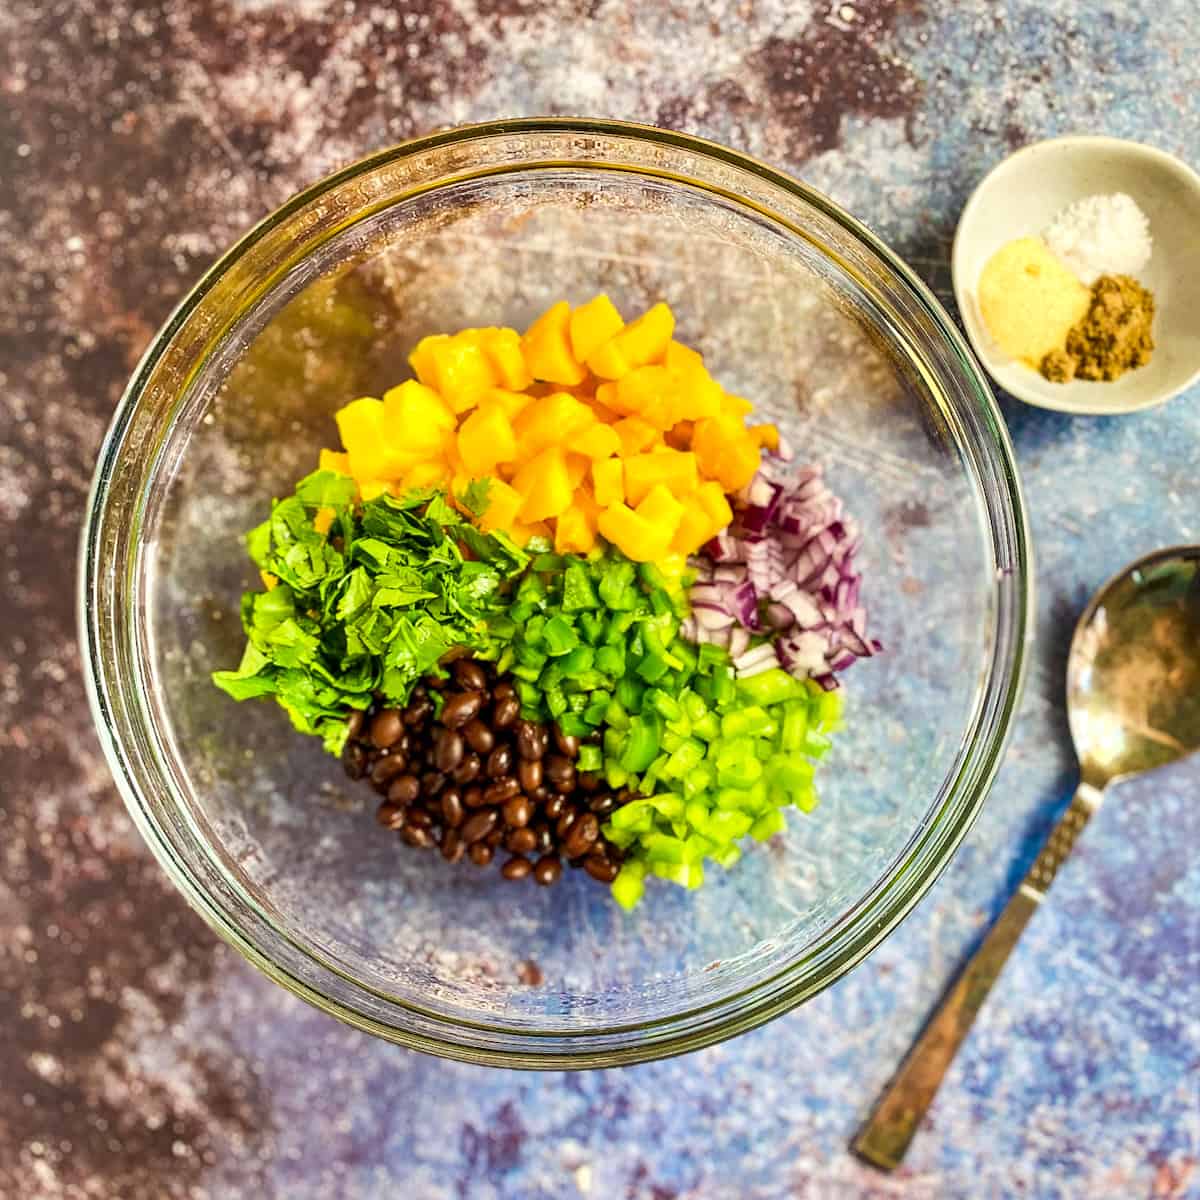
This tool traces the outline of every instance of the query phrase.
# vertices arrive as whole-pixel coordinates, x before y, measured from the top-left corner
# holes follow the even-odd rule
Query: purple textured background
[[[1200,898],[1198,762],[1116,790],[1066,868],[952,1072],[904,1170],[888,1180],[854,1163],[844,1145],[953,970],[1003,901],[1073,786],[1060,683],[1066,637],[1089,591],[1126,560],[1163,543],[1200,540],[1195,467],[1200,412],[1195,391],[1162,410],[1118,420],[1070,419],[1005,403],[1032,507],[1040,570],[1039,648],[1009,758],[982,817],[955,863],[905,926],[859,970],[801,1011],[738,1041],[685,1059],[612,1073],[533,1076],[455,1066],[372,1042],[292,1000],[219,945],[171,889],[132,831],[100,757],[81,690],[73,618],[75,542],[96,449],[124,381],[155,328],[200,269],[249,224],[313,178],[368,150],[441,125],[519,113],[584,113],[650,121],[706,134],[795,171],[869,222],[947,294],[947,250],[957,213],[975,180],[1008,150],[1047,134],[1084,130],[1135,137],[1200,162],[1200,43],[1193,1],[856,0],[846,3],[729,0],[704,7],[647,3],[631,16],[617,0],[465,0],[424,2],[8,0],[0,8],[0,1125],[0,1197],[96,1197],[614,1197],[1114,1197],[1200,1197]]]

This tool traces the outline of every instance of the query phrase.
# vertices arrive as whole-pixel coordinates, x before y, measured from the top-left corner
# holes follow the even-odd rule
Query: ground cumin
[[[1044,356],[1039,367],[1041,373],[1051,382],[1066,382],[1074,378],[1103,381],[1112,381],[1127,371],[1148,364],[1154,348],[1151,330],[1154,312],[1154,297],[1132,277],[1122,275],[1099,277],[1091,288],[1091,299],[1087,313],[1069,332],[1065,348],[1052,351]]]

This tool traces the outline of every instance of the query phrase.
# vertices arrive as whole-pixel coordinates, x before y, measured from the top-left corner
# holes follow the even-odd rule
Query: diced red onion
[[[776,474],[780,468],[766,465],[741,492],[730,527],[712,539],[692,562],[698,576],[692,592],[694,638],[728,646],[739,674],[768,669],[774,660],[797,677],[811,677],[826,689],[838,686],[835,673],[880,651],[881,645],[866,634],[867,613],[860,599],[860,581],[852,562],[862,540],[856,522],[843,515],[843,503],[827,488],[820,465],[807,466],[786,477]],[[752,634],[768,633],[772,640],[751,647]],[[782,444],[771,460],[786,461],[791,455]]]

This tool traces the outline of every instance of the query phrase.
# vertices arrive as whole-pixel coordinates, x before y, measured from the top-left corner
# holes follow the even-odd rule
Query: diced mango
[[[777,427],[772,422],[750,426],[748,431],[760,447],[773,452],[778,450],[780,442],[780,435]]]
[[[432,353],[435,346],[450,342],[450,334],[440,333],[423,338],[408,356],[408,360],[419,381],[427,386],[436,387],[437,382],[434,359]]]
[[[646,450],[658,440],[658,432],[654,427],[637,417],[629,417],[617,421],[612,427],[621,441],[621,454],[628,456]]]
[[[553,544],[553,532],[548,524],[544,522],[525,523],[515,522],[511,528],[510,535],[518,545],[524,546],[534,537],[544,538],[548,543]]]
[[[532,383],[532,376],[522,353],[520,336],[514,328],[492,328],[481,331],[481,343],[500,386],[513,392],[520,392]]]
[[[399,478],[412,461],[409,455],[392,444],[387,436],[384,404],[380,399],[362,396],[338,410],[335,416],[342,442],[345,447],[352,476],[361,483],[365,480],[389,480]]]
[[[669,342],[664,355],[664,364],[669,367],[688,370],[704,367],[703,355],[690,347],[673,339]]]
[[[594,547],[596,538],[596,527],[595,520],[583,506],[578,503],[574,503],[557,517],[554,544],[557,553],[573,553],[586,554]]]
[[[582,455],[567,451],[565,458],[568,477],[573,492],[578,489],[588,476],[591,464],[591,460]]]
[[[676,553],[686,555],[694,552],[702,546],[712,535],[710,531],[710,518],[697,504],[686,505],[670,547]]]
[[[662,556],[669,548],[669,537],[665,538],[642,516],[621,502],[608,506],[600,515],[597,522],[599,533],[634,561],[652,561]]]
[[[444,436],[455,428],[455,416],[436,391],[411,379],[385,393],[383,399],[385,437],[396,448],[405,472],[418,462],[442,457],[445,449]],[[383,477],[394,478],[399,476],[379,472]]]
[[[479,407],[483,408],[492,405],[498,406],[508,418],[510,422],[532,402],[534,398],[526,392],[515,391],[499,388],[494,388],[480,396]]]
[[[487,533],[496,530],[507,531],[513,527],[523,501],[521,494],[507,484],[493,477],[490,481],[487,496],[487,506],[479,522],[481,528]]]
[[[559,301],[530,326],[521,341],[522,354],[529,371],[535,379],[568,385],[576,385],[582,382],[586,374],[585,369],[572,355],[568,332],[570,308],[566,301]]]
[[[595,500],[603,508],[624,501],[624,470],[622,461],[616,457],[592,463],[592,472]]]
[[[264,587],[268,592],[278,586],[279,580],[277,576],[269,572],[260,569],[259,574]]]
[[[621,315],[607,295],[602,293],[572,311],[569,322],[569,336],[573,357],[582,364],[594,350],[620,332],[625,325]]]
[[[457,449],[466,471],[473,476],[482,477],[490,475],[498,463],[512,461],[516,455],[516,439],[512,425],[504,412],[498,405],[488,404],[472,412],[459,428]]]
[[[433,383],[429,384],[436,389],[455,413],[461,413],[473,407],[483,393],[501,382],[475,332],[468,330],[457,334],[445,341],[434,342],[428,349],[427,356],[432,366]]]
[[[450,474],[450,469],[445,461],[428,460],[416,464],[405,473],[401,480],[402,491],[441,486]]]
[[[315,512],[312,523],[313,528],[322,535],[327,534],[336,516],[336,509],[328,506],[322,506]]]
[[[636,507],[635,512],[653,527],[657,535],[670,542],[674,537],[680,521],[685,511],[684,507],[664,484],[655,484]]]
[[[753,404],[745,398],[725,393],[721,402],[721,410],[722,414],[743,418],[753,411]]]
[[[571,439],[570,447],[573,452],[583,455],[590,459],[603,459],[621,453],[621,442],[619,436],[610,425],[596,423]]]
[[[695,454],[672,449],[661,449],[651,453],[626,456],[624,460],[624,479],[626,499],[635,506],[657,485],[662,484],[674,495],[681,498],[693,492],[699,485],[698,463]]]
[[[726,494],[718,482],[709,481],[700,485],[695,494],[696,503],[708,518],[710,527],[708,537],[712,536],[729,525],[733,518],[733,513]]]
[[[514,423],[519,455],[526,462],[549,446],[569,443],[596,421],[589,406],[567,393],[560,391],[536,400],[523,409]]]
[[[351,474],[349,457],[347,453],[322,448],[319,453],[318,469],[331,471],[347,475]]]
[[[716,417],[706,418],[696,423],[692,445],[701,473],[708,478],[718,480],[726,492],[736,492],[748,483],[759,467],[760,453],[758,445],[745,429],[739,417],[722,414]]]
[[[559,446],[550,446],[524,465],[514,477],[513,486],[524,498],[518,515],[521,522],[530,523],[557,516],[570,505],[574,490],[568,474],[565,454]]]
[[[359,482],[359,493],[362,501],[367,502],[385,494],[391,494],[391,484],[388,480],[372,479]]]
[[[674,329],[675,320],[670,308],[665,303],[659,302],[646,312],[599,346],[587,358],[587,365],[596,375],[609,380],[619,379],[634,368],[660,361],[665,353]]]

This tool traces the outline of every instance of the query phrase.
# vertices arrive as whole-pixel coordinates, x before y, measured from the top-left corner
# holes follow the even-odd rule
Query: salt
[[[1071,204],[1056,215],[1043,232],[1043,238],[1053,253],[1088,286],[1102,275],[1136,275],[1148,262],[1153,249],[1148,220],[1134,200],[1125,193],[1088,196]]]

